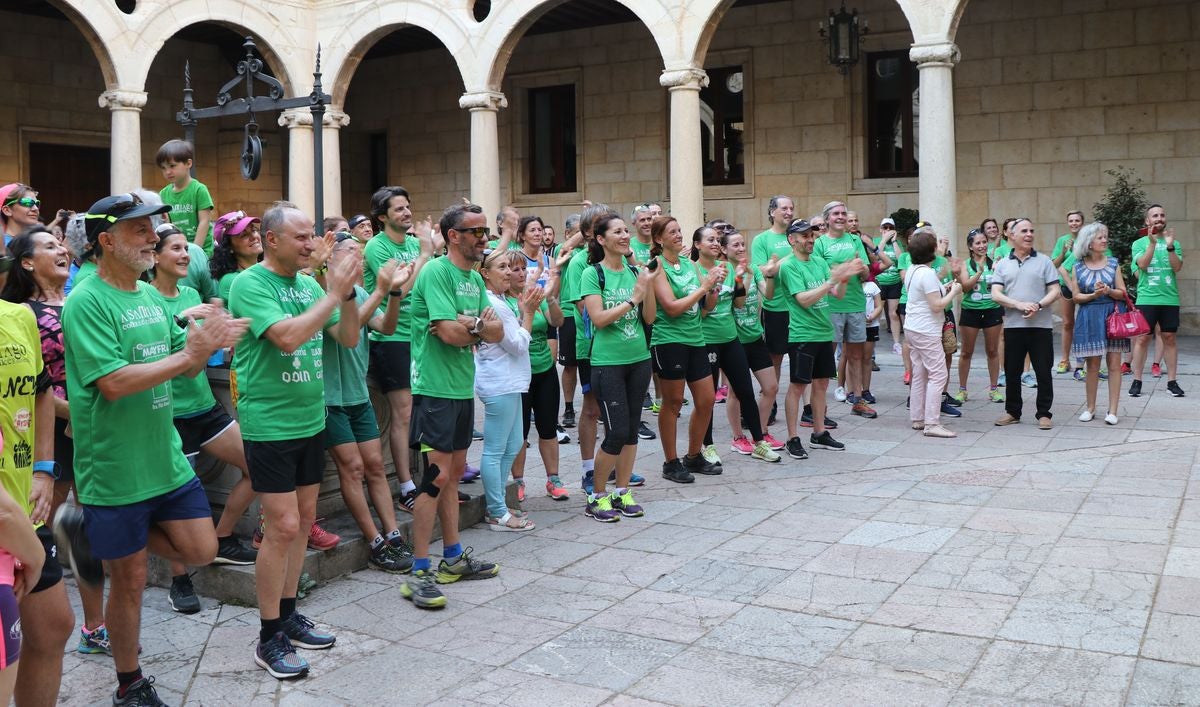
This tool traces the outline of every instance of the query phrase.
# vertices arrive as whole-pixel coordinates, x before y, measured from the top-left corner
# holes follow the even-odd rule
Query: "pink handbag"
[[[1142,314],[1134,305],[1126,292],[1125,299],[1126,312],[1120,311],[1120,302],[1116,303],[1114,310],[1108,317],[1106,321],[1106,333],[1108,339],[1125,339],[1150,334],[1150,327]]]

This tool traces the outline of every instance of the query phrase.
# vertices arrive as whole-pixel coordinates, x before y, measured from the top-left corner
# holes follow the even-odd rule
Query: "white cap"
[[[880,222],[880,226],[889,225],[895,227],[895,221],[889,217],[884,219]]]

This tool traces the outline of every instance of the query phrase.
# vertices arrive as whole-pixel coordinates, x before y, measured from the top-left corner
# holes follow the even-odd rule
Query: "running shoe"
[[[781,457],[778,453],[771,449],[770,445],[763,439],[754,444],[752,458],[772,463],[776,463],[781,461]]]
[[[104,654],[111,655],[111,645],[107,630],[104,624],[102,624],[91,631],[87,631],[86,627],[81,627],[79,641],[77,647],[77,652],[83,654]]]
[[[733,452],[744,455],[751,455],[754,451],[754,445],[743,435],[739,435],[733,439],[730,448]]]
[[[1173,397],[1184,397],[1185,393],[1175,380],[1172,380],[1167,382],[1167,389]]]
[[[581,482],[581,488],[585,494],[591,495],[594,491],[594,471],[587,471],[582,475]]]
[[[1151,371],[1153,378],[1160,378],[1162,375],[1162,369],[1160,364],[1156,362],[1152,364]]]
[[[952,396],[955,401],[960,405],[968,401],[969,398],[969,394],[967,389],[963,387],[960,387],[958,392],[953,396]]]
[[[894,342],[892,348],[892,353],[895,355],[902,355],[902,345],[898,342]]]
[[[942,400],[940,408],[941,414],[950,417],[956,418],[962,416],[961,411],[956,407],[952,405],[945,400]]]
[[[411,570],[412,562],[411,558],[404,560],[388,543],[384,542],[377,547],[370,549],[368,563],[373,568],[386,572],[396,574],[406,574]]]
[[[864,401],[855,402],[851,409],[852,414],[861,416],[867,419],[874,419],[878,417],[878,413]]]
[[[610,523],[620,521],[621,513],[613,508],[612,496],[608,495],[598,496],[590,495],[585,506],[585,516],[604,523]]]
[[[707,445],[702,448],[701,453],[705,461],[714,466],[721,466],[722,462],[718,453],[715,445]]]
[[[861,399],[870,404],[874,405],[877,401],[874,395],[867,389],[863,389]]]
[[[1032,372],[1026,372],[1022,374],[1020,381],[1023,386],[1030,388],[1037,388],[1037,383],[1035,377]]]
[[[556,426],[557,440],[559,444],[568,444],[572,441],[570,436],[561,425]]]
[[[905,371],[903,378],[903,384],[907,386],[911,385],[912,375],[911,371]]]
[[[679,458],[663,463],[662,471],[662,475],[664,479],[677,483],[692,483],[695,481],[694,477],[683,465]]]
[[[472,427],[472,441],[483,441],[484,437],[483,433]]]
[[[994,403],[1001,403],[1005,402],[1005,398],[1004,391],[998,386],[989,387],[989,400]]]
[[[857,396],[852,393],[848,393],[845,398],[844,402],[848,404],[853,405],[858,402],[861,398]]]
[[[647,390],[643,403],[643,410],[649,410],[652,406],[654,402],[652,397]]]
[[[810,435],[810,446],[835,451],[844,451],[845,445],[833,439],[828,430],[819,435]]]
[[[500,570],[499,564],[476,560],[471,557],[472,548],[466,548],[459,557],[451,561],[444,558],[440,561],[436,575],[436,581],[441,584],[447,584],[462,580],[478,580],[491,578],[497,576]]]
[[[546,491],[548,496],[555,500],[567,500],[569,497],[569,492],[562,483],[561,479],[557,474],[549,477],[546,483]]]
[[[1054,369],[1054,372],[1058,374],[1062,374],[1066,373],[1070,371],[1070,362],[1066,359],[1064,359],[1058,363]]]
[[[874,357],[872,357],[871,362],[871,368],[872,372],[879,372],[881,369],[876,361]]]
[[[652,404],[649,409],[652,414],[657,415],[660,413],[661,407],[661,400],[655,400]]]
[[[256,550],[260,548],[264,538],[265,530],[265,516],[261,510],[258,515],[258,521],[252,536],[251,547]]]
[[[801,416],[800,426],[809,428],[813,427],[813,422],[811,410],[810,406],[805,406],[804,410]],[[828,429],[837,429],[838,423],[830,418],[826,417],[824,419],[824,426]]]
[[[310,530],[308,541],[308,548],[320,551],[327,551],[337,546],[341,539],[338,535],[325,530],[318,523],[314,522]]]
[[[576,417],[574,409],[569,407],[565,409],[565,410],[561,419],[561,426],[565,428],[574,428],[576,425]]]
[[[1108,381],[1108,372],[1106,368],[1102,368],[1100,371],[1098,376],[1100,380],[1104,381]]]
[[[690,405],[690,400],[685,397],[682,401],[681,405],[682,407],[686,407]]]
[[[683,465],[686,470],[694,474],[711,475],[719,475],[723,473],[723,466],[712,464],[706,459],[702,453],[695,455],[687,455],[682,460]]]
[[[847,399],[847,391],[843,386],[839,386],[835,388],[834,395],[835,399],[840,402],[845,402]]]
[[[223,564],[245,566],[255,564],[257,557],[257,551],[246,547],[235,535],[222,538],[218,538],[218,550],[212,564]]]
[[[804,448],[799,437],[791,437],[786,444],[786,450],[789,456],[795,459],[799,459],[803,460],[808,458],[808,453]]]
[[[515,480],[517,484],[517,489],[516,493],[518,502],[522,504],[525,500],[526,493],[525,490],[525,483],[522,477]]]
[[[778,412],[777,402],[773,402],[768,418],[768,426],[776,424],[777,419],[777,410]]]
[[[114,692],[112,701],[114,705],[130,707],[165,707],[165,703],[159,698],[153,685],[156,680],[152,675],[140,679],[130,685],[123,696],[119,695],[119,690]]]
[[[56,511],[53,525],[54,537],[60,555],[65,552],[67,561],[77,581],[96,586],[102,586],[104,579],[104,571],[101,562],[92,556],[84,525],[84,515],[82,509],[77,506],[64,503]]]
[[[642,440],[653,440],[657,438],[656,433],[651,430],[644,421],[639,421],[638,437]]]
[[[635,473],[632,473],[629,483],[629,487],[637,487],[645,485],[645,478]],[[616,472],[614,468],[614,471],[610,473],[608,480],[609,483],[616,483]]]
[[[624,494],[617,494],[615,491],[609,496],[611,508],[615,511],[626,517],[640,517],[644,516],[644,511],[643,507],[636,503],[631,492],[627,490]]]
[[[437,585],[432,570],[417,570],[401,584],[399,590],[402,597],[411,601],[416,607],[426,609],[438,609],[446,606],[446,598]]]
[[[1134,379],[1131,384],[1127,394],[1131,397],[1140,397],[1142,389],[1142,381]]]
[[[415,488],[406,492],[402,492],[398,495],[397,502],[400,510],[412,513],[414,509],[416,500],[418,493]]]
[[[331,648],[336,641],[336,637],[331,633],[318,629],[312,621],[295,610],[290,617],[283,618],[282,625],[282,631],[287,637],[293,646],[312,650],[321,650]]]
[[[1121,366],[1121,372],[1122,376],[1127,375],[1131,375],[1132,373],[1131,366],[1129,362],[1123,362]]]
[[[1002,388],[1006,386],[1006,374],[1001,371],[998,377],[997,385]]]
[[[1085,372],[1081,369],[1075,369],[1072,375],[1073,379],[1078,382],[1082,382],[1086,380],[1086,376]]]
[[[266,670],[270,675],[278,679],[287,679],[305,676],[309,670],[309,665],[307,661],[296,653],[295,648],[283,632],[279,631],[267,642],[260,641],[255,651],[255,663]]]
[[[785,443],[775,438],[770,434],[766,433],[763,438],[771,447],[775,451],[783,450],[785,447]]]
[[[472,466],[466,462],[463,474],[460,480],[461,483],[471,483],[478,479],[481,473],[480,469]]]
[[[185,614],[196,614],[202,609],[189,574],[173,577],[168,597],[170,606],[175,612]]]
[[[721,404],[725,403],[728,395],[728,385],[722,385],[717,388],[715,392],[714,403],[717,404]]]
[[[959,407],[962,403],[960,402],[954,397],[943,391],[942,396],[943,402],[947,403],[955,407]]]

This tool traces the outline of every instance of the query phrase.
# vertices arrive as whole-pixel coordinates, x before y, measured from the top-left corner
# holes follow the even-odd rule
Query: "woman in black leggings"
[[[719,371],[723,371],[730,387],[743,409],[752,412],[744,420],[754,441],[751,457],[765,461],[778,462],[782,459],[765,440],[759,416],[753,413],[756,404],[747,357],[738,336],[733,313],[734,308],[744,305],[747,285],[754,286],[745,265],[740,263],[735,266],[721,261],[727,237],[708,227],[702,227],[693,232],[691,256],[698,265],[702,278],[719,265],[724,265],[725,279],[717,288],[717,301],[715,306],[703,314],[702,327],[715,386]],[[710,418],[705,438],[704,456],[711,463],[720,463],[712,435],[712,423]]]

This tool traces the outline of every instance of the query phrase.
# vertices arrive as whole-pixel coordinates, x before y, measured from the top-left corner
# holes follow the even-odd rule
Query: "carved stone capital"
[[[503,93],[492,91],[465,92],[459,99],[459,104],[460,108],[468,110],[478,110],[497,111],[501,108],[505,108],[509,105],[507,99]]]
[[[338,109],[327,108],[323,116],[322,124],[326,127],[341,128],[347,126],[350,121],[350,116],[346,113]],[[310,115],[310,123],[311,121],[311,113]]]
[[[961,55],[958,46],[951,42],[942,42],[934,44],[915,45],[910,48],[910,59],[921,68],[928,66],[947,66],[952,67],[960,61]]]
[[[146,105],[148,96],[147,92],[118,89],[104,91],[98,98],[99,107],[108,108],[113,111],[124,110],[140,111]]]
[[[299,108],[297,109],[289,109],[280,113],[277,122],[279,126],[291,129],[299,127],[304,127],[311,128],[313,123],[313,119],[311,111],[306,108]]]
[[[663,71],[659,80],[661,86],[671,89],[683,89],[698,90],[709,85],[709,79],[707,74],[703,69],[692,67],[678,69],[668,69]]]

